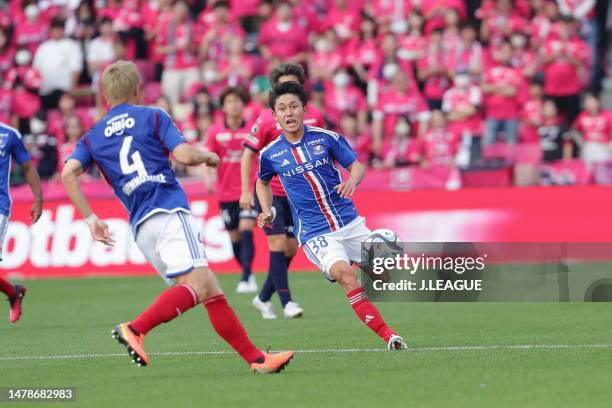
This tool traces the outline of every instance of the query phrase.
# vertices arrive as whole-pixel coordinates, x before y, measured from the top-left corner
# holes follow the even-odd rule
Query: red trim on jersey
[[[169,157],[170,153],[170,152],[166,147],[163,142],[160,135],[159,123],[158,112],[155,112],[154,117],[154,123],[155,135],[160,143],[167,157]]]
[[[301,164],[304,162],[302,162],[296,147],[292,147],[291,151],[297,164]]]
[[[323,202],[322,196],[310,174],[308,172],[304,172],[303,174],[313,191],[317,202],[330,227],[332,231],[336,231],[335,223],[331,215],[328,211]],[[296,147],[292,147],[291,151],[298,165],[303,163],[300,157]]]

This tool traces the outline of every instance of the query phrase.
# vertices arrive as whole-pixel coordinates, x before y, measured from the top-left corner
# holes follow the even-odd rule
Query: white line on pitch
[[[494,345],[472,346],[456,346],[426,347],[410,348],[406,351],[413,352],[459,351],[483,351],[506,350],[563,349],[605,349],[612,348],[612,344],[548,344],[534,345]],[[60,360],[83,359],[95,359],[104,358],[125,357],[126,353],[107,353],[105,354],[85,354],[63,355],[21,356],[0,356],[0,361],[33,360]],[[351,348],[347,349],[313,349],[295,350],[296,353],[353,353],[376,352],[383,352],[388,350],[383,349],[363,348]],[[185,352],[153,352],[148,354],[154,356],[187,356],[235,354],[231,351],[187,351]]]

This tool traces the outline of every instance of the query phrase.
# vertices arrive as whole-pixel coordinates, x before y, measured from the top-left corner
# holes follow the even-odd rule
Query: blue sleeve
[[[87,145],[86,139],[87,135],[84,135],[78,142],[74,150],[67,159],[66,161],[71,160],[71,159],[76,160],[80,162],[83,169],[87,169],[91,165],[93,158]]]
[[[26,149],[22,141],[20,133],[14,133],[12,138],[11,145],[11,156],[19,166],[31,159],[30,155]]]
[[[333,137],[331,139],[330,151],[332,158],[341,164],[345,168],[347,168],[356,160],[357,156],[356,152],[352,149],[343,136],[337,135],[337,138]]]
[[[266,181],[270,181],[276,174],[273,168],[271,160],[268,159],[265,154],[261,154],[259,158],[259,166],[258,175],[259,179]]]
[[[169,151],[173,151],[178,145],[186,142],[186,141],[183,135],[176,126],[169,114],[162,109],[156,109],[155,116],[156,114],[155,124],[156,128],[155,130],[157,135],[163,144]]]

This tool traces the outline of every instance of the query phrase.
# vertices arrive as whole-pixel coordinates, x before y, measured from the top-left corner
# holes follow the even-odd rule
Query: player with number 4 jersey
[[[298,83],[285,83],[277,85],[270,94],[270,106],[284,133],[260,152],[259,178],[255,187],[262,210],[257,223],[262,226],[274,221],[275,216],[271,209],[273,195],[270,184],[273,177],[278,176],[287,194],[295,226],[295,235],[310,260],[321,269],[326,278],[341,285],[356,315],[393,350],[406,348],[405,341],[387,325],[374,304],[370,302],[351,264],[361,260],[361,246],[371,233],[365,224],[365,219],[358,214],[351,197],[364,175],[364,167],[356,160],[357,155],[350,147],[344,138],[333,132],[317,127],[304,125],[304,116],[307,99],[304,89]],[[343,181],[335,161],[350,172],[350,177]]]
[[[128,212],[136,242],[143,254],[170,286],[143,312],[130,322],[117,325],[112,332],[113,338],[126,347],[133,361],[140,366],[148,365],[149,360],[144,348],[145,335],[158,325],[172,320],[202,302],[207,311],[209,318],[216,332],[258,373],[271,373],[281,371],[293,357],[293,352],[267,354],[255,347],[228,303],[215,276],[208,267],[202,239],[191,216],[187,199],[173,172],[169,158],[170,152],[181,164],[194,166],[204,164],[215,167],[220,163],[217,154],[202,151],[188,144],[167,113],[160,109],[138,106],[140,77],[137,67],[132,62],[118,61],[105,69],[101,81],[103,95],[111,109],[80,141],[64,166],[62,180],[69,196],[88,224],[94,239],[110,246],[114,244],[107,225],[94,214],[80,188],[78,177],[91,164],[97,165]]]

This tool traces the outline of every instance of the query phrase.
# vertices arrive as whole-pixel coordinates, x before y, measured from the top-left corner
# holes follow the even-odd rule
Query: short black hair
[[[224,0],[219,0],[213,3],[213,9],[222,8],[230,9],[230,5],[228,1]]]
[[[536,85],[542,87],[544,86],[544,81],[542,77],[535,76],[532,80],[531,79],[530,85]]]
[[[505,45],[512,47],[512,44],[509,38],[507,37],[502,37],[502,38],[497,45],[497,49],[501,48],[501,46],[507,46]]]
[[[304,70],[301,65],[297,64],[288,63],[284,63],[277,66],[270,71],[269,76],[270,83],[274,86],[278,83],[278,81],[281,76],[292,75],[297,78],[300,85],[304,85],[305,81],[305,74]]]
[[[468,29],[478,32],[478,30],[476,26],[471,22],[463,22],[459,24],[459,27],[460,31],[466,30]]]
[[[111,23],[111,25],[113,21],[110,17],[106,16],[104,16],[100,18],[98,22],[98,25],[106,24],[107,23]]]
[[[65,22],[62,18],[56,17],[54,17],[51,21],[50,25],[50,29],[60,29],[64,30],[65,28]]]
[[[287,82],[281,83],[275,85],[273,89],[269,94],[269,105],[272,110],[275,111],[275,104],[277,99],[281,96],[287,94],[292,94],[297,96],[303,105],[303,106],[307,106],[307,96],[306,92],[303,87],[299,84],[294,82]]]
[[[245,105],[249,102],[249,98],[247,92],[242,87],[239,86],[235,87],[227,87],[223,89],[219,96],[219,103],[221,107],[222,107],[226,98],[230,95],[235,95],[239,97]]]

